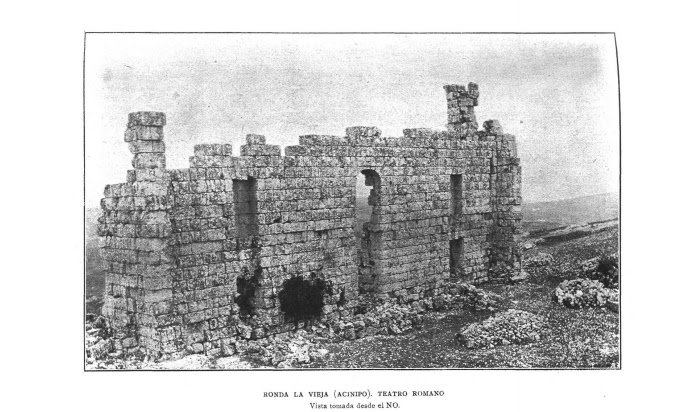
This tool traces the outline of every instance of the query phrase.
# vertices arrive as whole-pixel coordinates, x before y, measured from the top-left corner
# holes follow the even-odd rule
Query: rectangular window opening
[[[452,213],[456,218],[463,213],[463,179],[462,174],[451,174],[451,187],[452,209]]]
[[[256,179],[250,177],[246,180],[241,180],[233,179],[233,184],[234,212],[236,232],[236,237],[245,238],[258,235],[257,216],[256,186]]]

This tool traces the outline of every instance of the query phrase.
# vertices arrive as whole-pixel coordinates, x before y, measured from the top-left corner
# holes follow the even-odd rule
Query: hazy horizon
[[[384,136],[401,136],[403,128],[426,127],[445,129],[446,117],[445,84],[479,83],[481,95],[476,111],[479,124],[489,119],[499,119],[506,133],[516,134],[522,167],[524,202],[550,201],[618,191],[619,156],[618,99],[615,48],[613,35],[334,35],[200,34],[194,35],[88,34],[86,44],[86,207],[98,206],[105,184],[124,182],[132,157],[123,138],[128,112],[151,110],[167,113],[165,132],[167,168],[187,168],[195,143],[232,143],[235,156],[247,133],[265,134],[268,143],[284,146],[297,144],[299,135],[314,134],[344,135],[345,127],[360,125],[380,127]]]

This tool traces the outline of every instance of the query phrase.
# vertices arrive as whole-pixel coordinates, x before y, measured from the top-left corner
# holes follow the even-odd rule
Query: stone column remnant
[[[458,137],[464,140],[471,140],[478,130],[478,125],[475,114],[475,108],[478,104],[479,92],[479,88],[477,84],[473,83],[469,83],[467,88],[461,85],[450,85],[444,86],[447,96],[448,123],[447,124],[448,131],[457,134]]]
[[[166,122],[165,114],[158,112],[137,112],[129,114],[129,118],[128,127],[125,133],[125,141],[129,143],[129,149],[134,155],[132,164],[135,169],[164,169],[166,165],[165,160],[165,148],[163,140],[163,127]]]
[[[98,230],[102,240],[102,254],[105,265],[106,280],[103,313],[109,320],[114,331],[115,345],[123,349],[129,349],[139,345],[153,352],[176,352],[173,327],[172,284],[173,257],[170,243],[171,227],[168,211],[169,207],[169,176],[165,169],[165,149],[163,139],[164,114],[156,112],[138,112],[129,114],[128,127],[124,135],[133,156],[132,165],[134,169],[128,172],[127,183],[106,186],[102,206],[103,213]]]

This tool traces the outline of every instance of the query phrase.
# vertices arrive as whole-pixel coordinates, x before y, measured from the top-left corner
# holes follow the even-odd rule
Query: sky
[[[138,111],[160,111],[166,113],[165,135],[167,168],[187,168],[195,143],[231,143],[236,156],[248,133],[264,134],[268,144],[295,145],[300,135],[313,134],[344,135],[345,128],[358,125],[379,127],[385,136],[401,136],[404,128],[426,127],[446,130],[446,97],[442,85],[479,83],[480,97],[476,112],[478,123],[497,118],[506,132],[516,135],[522,167],[523,202],[546,201],[619,191],[619,114],[616,54],[613,35],[403,34],[87,34],[85,58],[85,105],[86,207],[97,207],[106,184],[124,182],[133,158],[124,139],[128,113]]]

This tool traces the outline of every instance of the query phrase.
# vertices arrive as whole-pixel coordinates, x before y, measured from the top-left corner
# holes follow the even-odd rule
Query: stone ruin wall
[[[298,145],[285,147],[283,157],[279,146],[269,145],[262,135],[248,135],[239,156],[233,156],[231,144],[197,144],[188,169],[166,170],[163,128],[166,121],[164,113],[142,112],[130,114],[125,138],[134,157],[126,182],[105,187],[99,230],[107,280],[103,313],[114,331],[117,345],[158,355],[182,352],[187,345],[202,344],[206,353],[216,353],[247,324],[255,327],[251,339],[292,329],[279,309],[277,294],[286,278],[296,275],[321,278],[330,285],[321,321],[351,316],[361,294],[421,298],[441,291],[451,279],[473,282],[504,281],[520,272],[520,257],[516,241],[521,215],[521,177],[514,136],[504,134],[497,121],[487,121],[479,132],[474,111],[479,95],[478,86],[472,83],[467,86],[447,85],[448,130],[406,129],[403,137],[383,137],[376,127],[349,127],[344,137],[309,135],[300,137]],[[357,175],[364,173],[366,185],[373,187],[368,202],[373,206],[370,222],[364,225],[361,236],[355,236]],[[240,282],[251,279],[257,282],[253,316],[245,316],[236,303]]]

